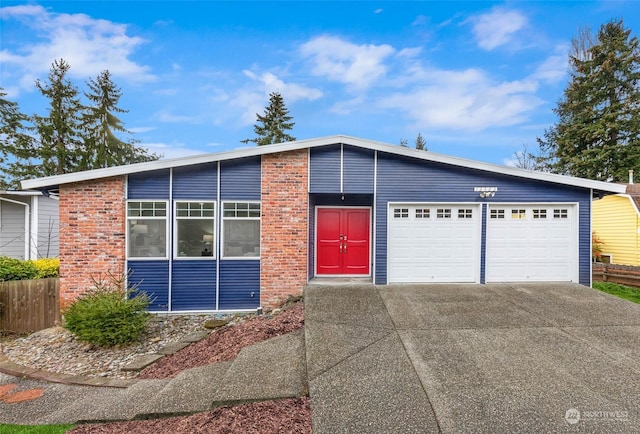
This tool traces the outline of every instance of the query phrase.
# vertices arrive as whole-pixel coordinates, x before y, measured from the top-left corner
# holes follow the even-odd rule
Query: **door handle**
[[[343,244],[341,242],[339,245],[339,253],[342,253],[343,248]]]

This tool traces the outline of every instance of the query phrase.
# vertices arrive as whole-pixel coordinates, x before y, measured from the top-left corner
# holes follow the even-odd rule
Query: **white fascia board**
[[[41,191],[37,190],[30,190],[14,191],[0,190],[0,195],[24,196],[39,196],[43,195]]]
[[[269,145],[242,148],[237,150],[141,163],[47,177],[22,181],[21,184],[23,189],[38,189],[63,184],[89,180],[171,168],[277,153],[337,144],[349,145],[434,162],[523,178],[543,181],[615,193],[625,193],[627,187],[623,185],[548,173],[528,170],[438,154],[433,152],[420,150],[342,135],[324,137]]]

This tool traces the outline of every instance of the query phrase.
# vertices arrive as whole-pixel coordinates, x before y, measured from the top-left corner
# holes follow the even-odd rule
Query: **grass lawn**
[[[609,282],[593,282],[593,288],[619,297],[636,303],[640,303],[640,288],[636,288],[630,287],[615,283]]]
[[[62,434],[69,430],[75,426],[71,424],[47,425],[38,425],[34,426],[24,425],[15,425],[1,424],[0,422],[0,434]]]

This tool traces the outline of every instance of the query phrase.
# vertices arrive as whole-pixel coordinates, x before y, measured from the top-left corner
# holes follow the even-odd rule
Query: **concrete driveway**
[[[305,297],[305,332],[309,383],[315,433],[384,433],[441,432],[445,433],[640,432],[640,306],[577,284],[530,284],[388,286],[356,285],[307,287]]]

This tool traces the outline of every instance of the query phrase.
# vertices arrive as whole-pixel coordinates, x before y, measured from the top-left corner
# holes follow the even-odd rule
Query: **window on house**
[[[261,206],[259,202],[227,202],[223,204],[223,256],[226,258],[256,258],[260,256],[260,228]]]
[[[167,258],[167,203],[163,201],[129,201],[127,204],[127,224],[128,258]]]
[[[393,217],[396,218],[408,218],[409,216],[409,212],[408,208],[394,208],[394,212]]]
[[[545,209],[534,209],[533,212],[533,218],[536,219],[546,219],[547,217],[547,210]]]
[[[181,258],[207,257],[211,258],[214,257],[215,243],[215,202],[175,202],[175,256]]]
[[[437,209],[436,216],[439,219],[450,219],[451,217],[451,209]]]
[[[554,209],[554,219],[567,219],[568,217],[568,210],[566,209]]]
[[[504,219],[505,217],[505,210],[503,209],[491,209],[490,212],[490,218],[493,219]]]
[[[471,209],[458,209],[458,219],[469,219],[473,217],[473,210]]]
[[[430,209],[426,208],[422,209],[423,208],[419,208],[415,210],[415,215],[416,219],[426,219],[430,218]]]
[[[525,209],[512,209],[511,214],[511,218],[519,220],[527,218],[526,217],[526,213]]]

